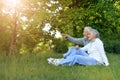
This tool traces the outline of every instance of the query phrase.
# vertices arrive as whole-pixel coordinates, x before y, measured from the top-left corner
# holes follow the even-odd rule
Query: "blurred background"
[[[0,0],[0,52],[6,54],[6,55],[19,54],[33,53],[37,54],[38,53],[49,52],[62,53],[66,52],[69,47],[73,45],[71,42],[65,39],[61,38],[61,33],[65,33],[70,35],[74,37],[83,37],[82,33],[85,26],[90,26],[93,28],[97,29],[100,33],[101,38],[104,43],[105,47],[105,50],[109,53],[116,53],[116,54],[120,53],[120,1],[118,0]]]

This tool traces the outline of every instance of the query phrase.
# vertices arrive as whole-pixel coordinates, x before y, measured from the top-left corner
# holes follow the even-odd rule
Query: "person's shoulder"
[[[95,41],[102,41],[98,38],[96,38]]]
[[[98,38],[96,38],[95,41],[95,43],[103,44],[103,42]]]

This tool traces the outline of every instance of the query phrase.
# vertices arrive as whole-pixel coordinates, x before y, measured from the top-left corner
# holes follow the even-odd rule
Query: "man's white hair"
[[[87,26],[83,29],[88,29],[86,30],[91,31],[93,29],[89,26]]]

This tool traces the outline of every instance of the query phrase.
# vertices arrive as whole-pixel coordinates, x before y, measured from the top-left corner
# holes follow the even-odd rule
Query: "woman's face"
[[[93,40],[95,39],[95,34],[92,32],[90,32],[88,36],[88,40],[92,41]]]

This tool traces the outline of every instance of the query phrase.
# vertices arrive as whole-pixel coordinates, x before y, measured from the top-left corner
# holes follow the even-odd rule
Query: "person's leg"
[[[71,57],[75,55],[77,55],[88,56],[88,54],[83,50],[79,48],[80,49],[76,49],[73,45],[72,48],[71,46],[67,53],[63,54],[64,58]]]
[[[74,57],[68,57],[64,59],[59,62],[60,65],[68,65],[69,66],[74,59]]]
[[[68,58],[66,57],[76,55],[76,50],[74,46],[70,47],[68,51],[64,54],[63,55],[64,58]]]
[[[78,50],[77,48],[77,55],[88,56],[88,54],[83,50],[79,48]]]
[[[78,64],[85,65],[96,65],[97,63],[97,62],[94,58],[87,56],[76,55],[75,57],[74,55],[74,58],[71,64],[69,65],[72,65],[76,63]]]
[[[77,64],[86,65],[96,65],[97,63],[98,62],[94,59],[88,56],[74,55],[76,56],[66,58],[66,59],[61,60],[59,64],[64,65],[66,64],[67,65],[71,66],[77,63]]]

